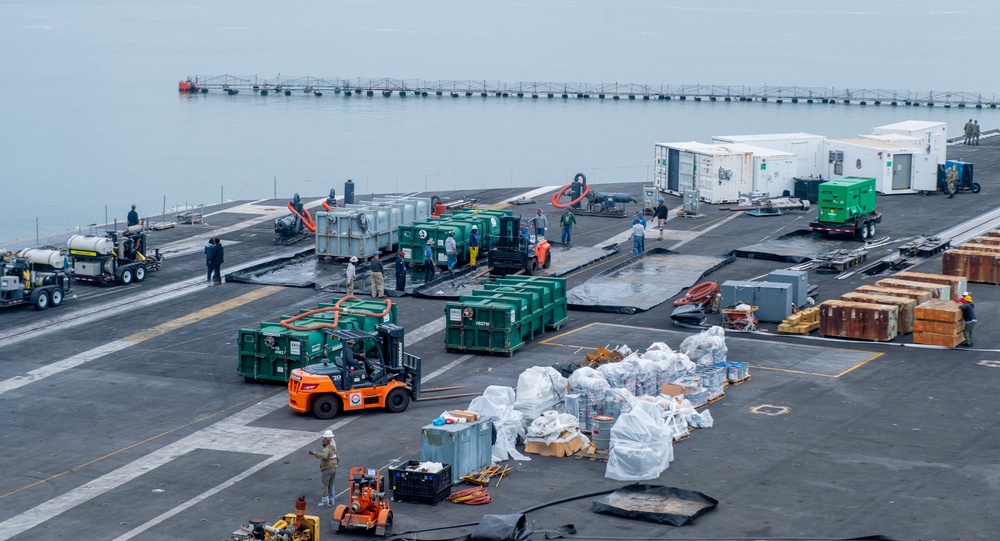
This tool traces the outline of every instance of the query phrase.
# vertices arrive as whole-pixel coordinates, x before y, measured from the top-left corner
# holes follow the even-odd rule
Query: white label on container
[[[449,319],[452,321],[462,321],[462,316],[461,309],[457,308],[451,308],[449,311]]]
[[[301,343],[297,341],[291,341],[290,344],[290,354],[293,355],[299,355],[300,353],[300,347]]]
[[[515,323],[516,317],[515,311],[512,310],[510,313],[510,320],[512,324]]]

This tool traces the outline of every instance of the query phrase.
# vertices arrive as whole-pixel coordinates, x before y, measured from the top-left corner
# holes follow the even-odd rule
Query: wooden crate
[[[964,337],[961,333],[953,335],[919,332],[914,332],[913,337],[913,342],[917,344],[934,345],[954,348],[964,342]]]
[[[953,323],[963,319],[962,313],[957,302],[949,300],[933,300],[917,305],[914,312],[915,318],[919,320]]]
[[[968,284],[965,277],[952,275],[926,273],[907,271],[903,271],[895,274],[892,278],[919,282],[949,285],[952,297],[956,297],[968,290]]]
[[[926,320],[916,320],[914,323],[914,332],[919,332],[950,335],[959,334],[963,332],[965,324],[964,320],[960,320],[956,322],[946,322]]]
[[[877,281],[875,285],[890,287],[909,289],[925,290],[931,292],[932,298],[937,299],[946,299],[951,298],[951,288],[945,285],[939,284],[897,279],[890,278]]]
[[[847,301],[867,303],[891,305],[895,306],[899,309],[898,320],[898,330],[899,334],[907,334],[913,332],[914,328],[914,310],[918,302],[912,298],[904,297],[870,294],[857,292],[850,292],[840,296],[841,300]]]
[[[987,232],[987,236],[994,237],[1000,237],[1000,229],[994,229]]]
[[[932,295],[929,291],[912,289],[896,288],[871,285],[865,285],[855,288],[857,292],[863,293],[901,297],[911,298],[918,304],[925,302],[932,299]]]
[[[831,300],[823,302],[820,306],[820,335],[876,341],[891,341],[898,335],[898,308],[890,305],[852,302],[848,301]]]
[[[979,236],[971,238],[968,242],[973,243],[985,244],[992,245],[1000,245],[1000,237],[989,235],[985,236]]]
[[[967,277],[968,281],[995,284],[1000,284],[1000,253],[964,250],[948,250],[942,254],[942,270],[944,274]]]
[[[960,250],[978,251],[985,252],[1000,253],[1000,246],[996,245],[992,245],[969,243],[963,243],[956,248]]]

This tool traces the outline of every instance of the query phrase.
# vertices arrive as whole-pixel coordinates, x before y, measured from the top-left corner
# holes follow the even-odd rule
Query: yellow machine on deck
[[[272,525],[268,525],[265,520],[253,518],[230,536],[232,541],[247,541],[251,540],[272,541],[320,541],[320,521],[319,516],[305,515],[306,503],[305,498],[300,497],[296,500],[295,513],[286,514]]]

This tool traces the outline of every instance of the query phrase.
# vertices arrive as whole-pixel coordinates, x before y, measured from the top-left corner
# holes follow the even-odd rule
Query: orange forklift
[[[372,333],[358,329],[332,330],[330,334],[341,341],[343,355],[334,361],[326,358],[323,363],[310,365],[292,370],[288,384],[289,406],[299,413],[311,412],[320,419],[331,419],[343,411],[354,411],[377,408],[384,408],[393,413],[404,412],[411,401],[420,398],[421,358],[404,352],[404,329],[398,325],[382,324]]]

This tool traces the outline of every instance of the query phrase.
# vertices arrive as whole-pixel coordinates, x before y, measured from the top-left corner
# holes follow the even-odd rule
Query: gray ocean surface
[[[879,125],[910,119],[945,121],[954,136],[971,115],[986,129],[1000,126],[1000,110],[724,102],[467,98],[345,97],[339,94],[276,96],[177,93],[177,82],[191,75],[246,74],[321,77],[662,84],[775,85],[916,91],[978,92],[991,102],[1000,88],[1000,76],[990,61],[999,49],[1000,4],[992,1],[852,0],[837,2],[698,0],[493,1],[259,1],[40,0],[0,2],[0,184],[5,204],[0,215],[0,242],[68,230],[116,218],[123,220],[130,204],[137,204],[142,215],[159,215],[164,208],[237,199],[324,195],[354,178],[359,193],[413,192],[488,187],[562,185],[580,171],[593,183],[651,181],[654,142],[709,140],[713,135],[798,132],[849,138]]]

